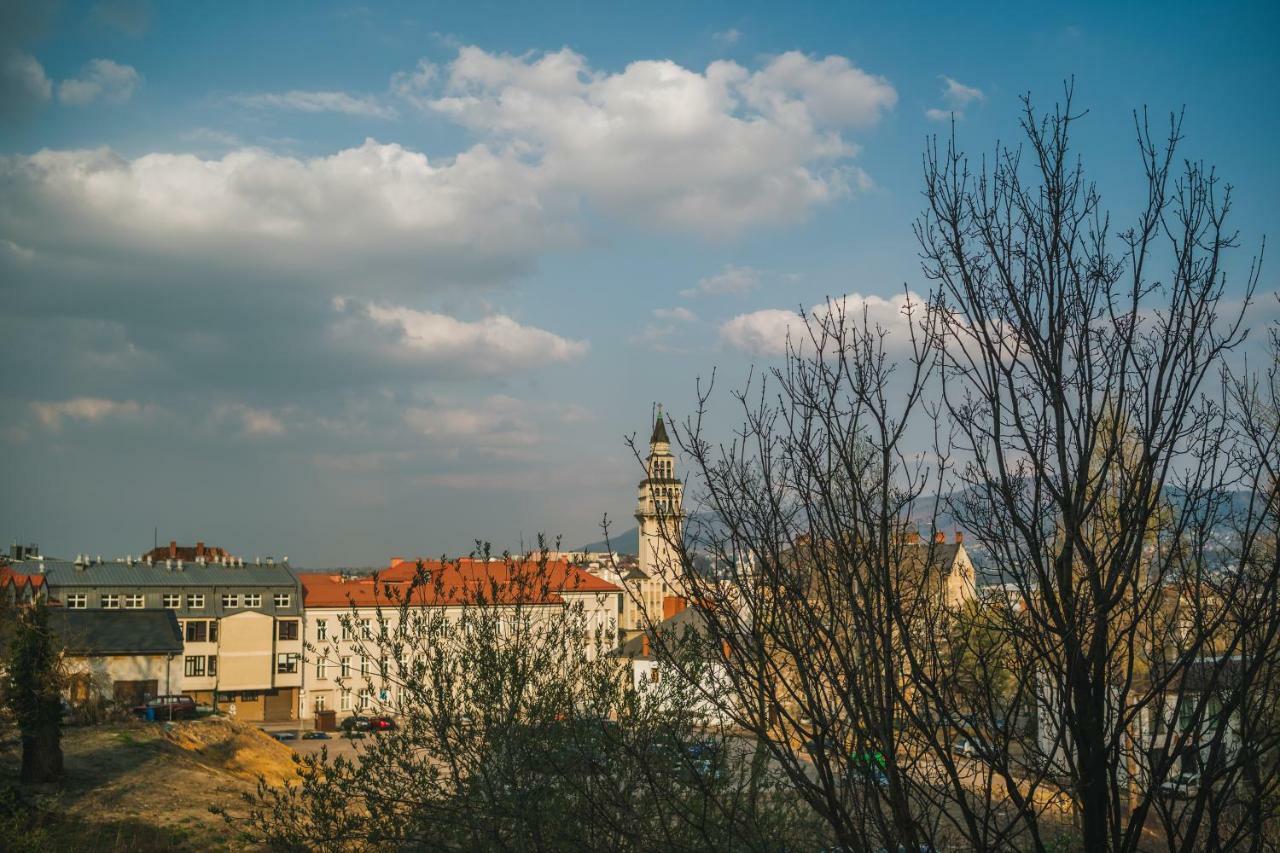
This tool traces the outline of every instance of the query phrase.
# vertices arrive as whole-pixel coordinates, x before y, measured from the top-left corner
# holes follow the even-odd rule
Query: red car
[[[397,726],[392,718],[385,716],[377,716],[371,717],[360,715],[354,715],[343,720],[341,727],[343,731],[348,733],[359,732],[380,732],[394,730]]]
[[[154,698],[141,705],[133,707],[130,711],[140,718],[158,720],[193,719],[196,715],[196,704],[190,696],[184,695],[163,695]]]

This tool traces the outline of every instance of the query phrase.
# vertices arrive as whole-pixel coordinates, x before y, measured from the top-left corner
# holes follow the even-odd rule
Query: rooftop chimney
[[[964,543],[964,535],[962,531],[955,531],[955,543],[959,545]]]
[[[915,530],[907,531],[906,538],[906,542],[909,544],[918,544],[920,540],[919,532]]]
[[[934,535],[934,544],[945,544],[946,538],[945,533],[941,531],[937,531]]]
[[[644,658],[650,656],[650,636],[646,633],[641,636],[642,644],[641,653]]]
[[[169,558],[174,560],[177,556],[177,545],[176,540],[171,540],[169,544]]]
[[[201,541],[197,541],[196,546],[196,558],[203,558],[205,551],[204,543]]]

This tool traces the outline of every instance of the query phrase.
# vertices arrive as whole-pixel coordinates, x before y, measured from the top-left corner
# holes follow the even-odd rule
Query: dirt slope
[[[56,850],[189,850],[234,849],[234,842],[222,819],[209,814],[210,805],[237,806],[241,793],[254,790],[259,773],[274,785],[292,778],[292,750],[253,727],[221,719],[170,724],[131,723],[67,729],[63,742],[67,776],[62,789],[36,795],[43,817],[22,842],[29,849]],[[16,774],[20,756],[15,743],[0,752],[0,781],[11,782]],[[0,847],[8,847],[14,840],[0,836]]]

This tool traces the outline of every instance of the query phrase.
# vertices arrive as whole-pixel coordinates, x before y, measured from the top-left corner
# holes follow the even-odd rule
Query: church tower
[[[649,577],[660,581],[662,598],[681,595],[682,587],[677,581],[681,571],[680,545],[683,533],[682,493],[684,484],[676,477],[675,460],[665,426],[660,404],[650,440],[650,451],[646,467],[647,478],[639,484],[636,517],[639,529],[639,568]]]

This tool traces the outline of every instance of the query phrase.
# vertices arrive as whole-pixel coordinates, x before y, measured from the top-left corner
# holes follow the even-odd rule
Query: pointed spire
[[[665,427],[662,405],[660,402],[657,408],[657,415],[653,431],[650,442],[651,444],[664,443],[669,443],[669,439]]]

